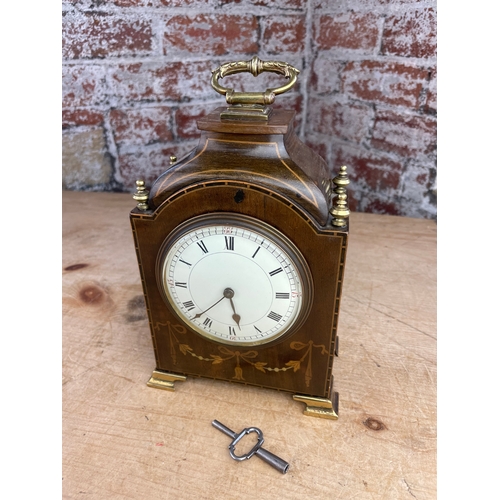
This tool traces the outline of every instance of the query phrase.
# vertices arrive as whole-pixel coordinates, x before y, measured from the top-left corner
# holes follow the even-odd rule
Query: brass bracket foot
[[[175,374],[157,370],[154,370],[150,379],[147,384],[150,387],[157,388],[170,391],[175,391],[174,383],[177,381],[184,381],[188,378],[186,376]]]
[[[306,404],[306,408],[303,413],[308,416],[337,420],[338,418],[338,403],[339,397],[338,392],[331,392],[332,399],[320,398],[311,396],[299,395],[293,395],[293,399]]]

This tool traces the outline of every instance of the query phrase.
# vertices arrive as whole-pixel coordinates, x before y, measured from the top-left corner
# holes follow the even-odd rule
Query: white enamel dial
[[[248,219],[220,219],[209,217],[188,225],[167,243],[160,264],[160,280],[167,299],[177,314],[194,330],[204,336],[221,343],[237,345],[256,345],[271,342],[289,331],[303,314],[306,302],[307,288],[304,277],[303,260],[296,248],[276,231],[269,231],[260,223],[253,223]]]

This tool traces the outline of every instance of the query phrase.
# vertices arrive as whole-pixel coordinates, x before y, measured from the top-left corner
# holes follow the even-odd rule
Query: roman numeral
[[[259,245],[256,250],[252,256],[252,258],[256,258],[255,257],[259,251],[261,247]]]
[[[272,311],[268,314],[268,316],[267,317],[277,322],[279,322],[281,320],[282,316]]]
[[[183,303],[184,307],[189,311],[195,308],[195,306],[193,302],[192,301],[188,301]]]
[[[228,250],[234,250],[234,237],[232,236],[225,236],[226,248]]]
[[[273,276],[283,271],[283,269],[281,268],[279,268],[275,270],[270,272],[269,273],[270,276]]]
[[[187,262],[182,259],[179,259],[179,261],[189,266],[191,266],[191,264]]]
[[[202,239],[201,241],[197,242],[197,243],[200,248],[204,253],[208,253],[208,250],[205,245]]]
[[[290,297],[290,293],[286,293],[276,292],[276,296],[275,294],[276,299],[289,299]]]
[[[254,324],[254,328],[257,332],[262,333],[260,329],[258,329]]]
[[[175,282],[175,286],[183,288],[187,288],[187,283],[183,282]]]
[[[211,328],[212,324],[212,320],[210,318],[206,318],[204,322],[202,323],[206,326],[210,328]]]
[[[235,336],[236,334],[234,327],[229,326],[228,329],[229,327],[229,335],[231,336]]]

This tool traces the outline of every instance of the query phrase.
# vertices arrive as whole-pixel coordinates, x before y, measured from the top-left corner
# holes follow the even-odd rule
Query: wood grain
[[[335,387],[340,394],[339,420],[332,421],[302,416],[303,407],[286,393],[201,379],[187,379],[174,394],[145,386],[155,365],[129,220],[129,211],[135,206],[130,194],[63,192],[63,497],[94,499],[258,499],[263,498],[394,499],[436,499],[436,226],[433,221],[355,213],[351,215],[350,237],[339,327],[340,351],[334,367]],[[259,426],[265,434],[265,448],[291,463],[289,473],[282,475],[255,457],[245,462],[235,462],[228,455],[229,438],[210,426],[214,418],[236,431],[249,426]]]
[[[346,246],[346,232],[336,231],[334,227],[318,228],[306,212],[301,212],[285,198],[271,191],[265,192],[261,186],[232,182],[230,186],[215,181],[198,184],[175,194],[172,200],[168,200],[154,213],[145,213],[134,209],[131,214],[131,223],[134,230],[138,259],[140,263],[156,358],[156,368],[165,372],[191,376],[202,376],[222,380],[284,390],[298,394],[331,399],[331,369],[333,361],[336,329],[332,330],[338,316],[335,312],[340,296],[340,268]],[[311,275],[311,296],[322,298],[313,302],[302,326],[288,335],[264,346],[240,347],[217,345],[202,336],[184,329],[182,323],[166,305],[157,281],[157,260],[166,237],[187,220],[209,213],[229,213],[235,216],[251,216],[252,225],[259,221],[277,229],[300,249]],[[279,371],[258,369],[252,364],[257,362]],[[294,369],[282,370],[292,362],[299,363]],[[241,192],[244,201],[237,203],[234,198]],[[215,364],[213,356],[220,356],[221,362]]]
[[[274,111],[269,123],[242,122],[226,122],[220,118],[219,113],[225,108],[219,108],[197,122],[201,135],[198,145],[190,154],[180,160],[158,177],[151,187],[148,203],[151,209],[156,209],[168,198],[183,189],[196,183],[217,179],[218,180],[253,183],[287,197],[305,210],[321,225],[326,225],[331,201],[330,176],[324,159],[298,139],[292,125],[293,111]]]

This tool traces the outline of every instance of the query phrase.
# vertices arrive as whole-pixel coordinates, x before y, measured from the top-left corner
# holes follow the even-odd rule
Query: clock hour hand
[[[209,310],[216,306],[219,303],[225,298],[226,298],[224,294],[220,299],[211,306],[203,311],[201,312],[196,314],[193,319],[196,319],[200,317]]]
[[[226,288],[224,291],[224,297],[229,298],[230,302],[233,312],[232,318],[236,323],[239,329],[241,330],[240,324],[239,324],[241,319],[240,315],[237,314],[235,308],[234,303],[232,299],[234,295],[234,291],[230,288]]]
[[[230,303],[233,310],[233,313],[232,318],[236,323],[239,329],[241,330],[241,328],[239,324],[241,319],[240,315],[237,314],[235,310],[234,304],[232,299],[230,299]]]

